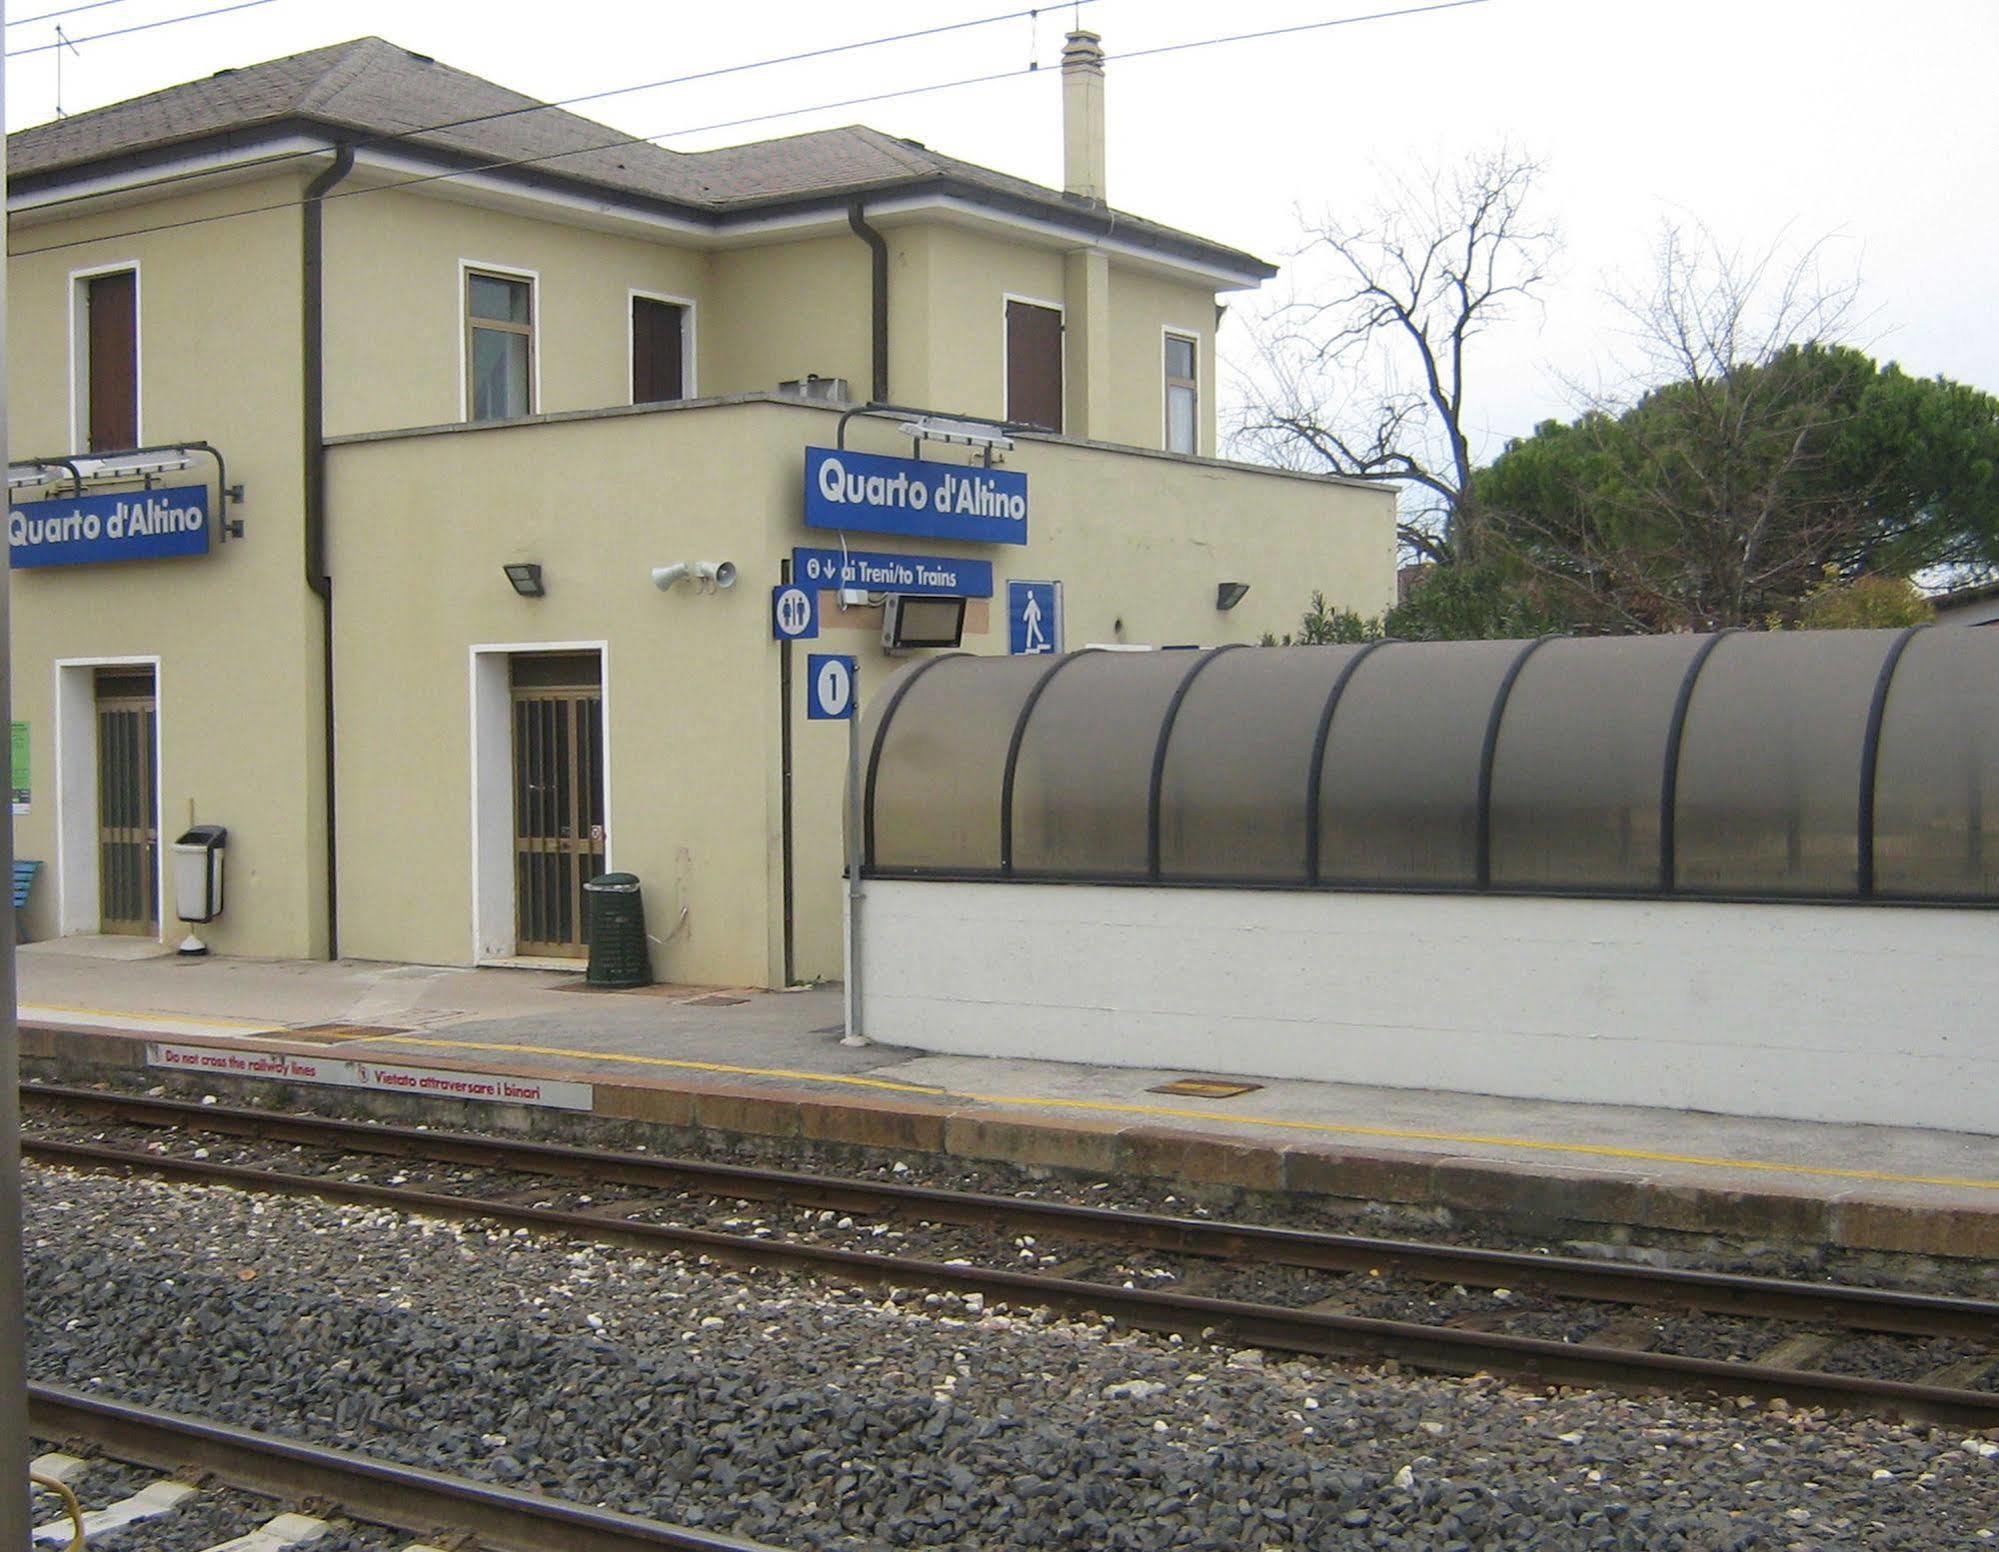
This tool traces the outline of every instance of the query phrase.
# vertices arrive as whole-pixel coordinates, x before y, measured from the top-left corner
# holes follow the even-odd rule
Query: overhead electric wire
[[[239,0],[232,4],[191,13],[186,13],[85,36],[59,39],[53,42],[20,49],[8,50],[3,57],[13,59],[64,47],[75,47],[82,44],[139,33],[270,4],[274,0]]]
[[[604,143],[417,176],[362,188],[337,189],[321,198],[324,203],[524,167],[683,137],[840,109],[914,97],[1037,74],[1038,63],[1027,66],[681,128],[640,136],[625,136]],[[1133,50],[1105,57],[1107,61],[1140,59],[1286,35],[1485,5],[1493,0],[1432,0],[1432,3]],[[300,207],[306,200],[290,199],[242,209],[123,230],[13,251],[14,258],[216,223]]]
[[[517,107],[418,126],[392,134],[377,135],[348,142],[357,151],[379,146],[400,144],[412,138],[642,92],[703,81],[986,26],[1037,15],[1045,6],[1034,6],[978,18],[863,39],[793,53],[547,101],[532,101]],[[255,158],[242,165],[266,168],[325,155],[321,147]],[[45,210],[101,197],[93,193],[48,202],[35,208]],[[208,176],[206,169],[155,180],[151,187]],[[1099,0],[1071,0],[1079,8]],[[577,156],[594,147],[556,154]],[[123,0],[95,0],[101,4],[119,3]]]
[[[119,4],[129,3],[129,0],[87,0],[87,3],[69,6],[27,17],[7,19],[5,25],[9,27],[28,25]]]

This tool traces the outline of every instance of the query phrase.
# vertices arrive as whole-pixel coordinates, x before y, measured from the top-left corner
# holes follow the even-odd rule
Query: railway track
[[[643,1195],[562,1209],[535,1200],[547,1191],[449,1191],[37,1136],[24,1137],[24,1152],[46,1161],[495,1222],[881,1286],[926,1290],[1110,1318],[1128,1326],[1303,1354],[1397,1360],[1415,1367],[1454,1373],[1495,1372],[1529,1382],[1746,1396],[1984,1427],[1999,1426],[1999,1394],[1965,1384],[1999,1365],[1999,1304],[1970,1299],[1237,1224],[696,1161],[31,1084],[23,1103],[140,1127],[166,1128],[337,1152],[647,1191],[688,1193],[919,1223],[962,1225],[1195,1258],[1230,1267],[1288,1267],[1487,1289],[1530,1290],[1544,1298],[1779,1322],[1796,1328],[1751,1362],[1649,1350],[1641,1321],[1609,1322],[1606,1340],[1574,1341],[1489,1329],[1476,1317],[1445,1323],[1380,1318],[1343,1309],[1338,1298],[1304,1308],[1055,1275],[901,1255],[643,1220],[660,1203]],[[1824,1332],[1953,1339],[1971,1354],[1918,1382],[1803,1367],[1834,1345]]]
[[[559,1500],[145,1407],[93,1393],[31,1383],[29,1390],[29,1428],[39,1438],[88,1441],[110,1459],[179,1474],[152,1486],[146,1502],[106,1506],[114,1517],[135,1513],[169,1524],[168,1517],[200,1496],[185,1477],[189,1475],[306,1509],[263,1522],[264,1540],[246,1543],[268,1552],[309,1544],[327,1531],[322,1521],[329,1514],[457,1545],[467,1537],[500,1552],[757,1552],[774,1552],[762,1544]],[[51,1531],[37,1543],[65,1547],[69,1536]]]

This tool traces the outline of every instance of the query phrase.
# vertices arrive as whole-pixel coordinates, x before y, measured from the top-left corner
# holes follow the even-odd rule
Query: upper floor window
[[[76,282],[77,350],[78,427],[85,450],[94,452],[135,447],[139,444],[138,278],[136,267],[79,277]]]
[[[472,270],[466,270],[466,350],[469,420],[482,420],[522,416],[534,413],[534,286],[530,278]]]
[[[1006,420],[1059,432],[1063,429],[1063,315],[1059,308],[1010,299],[1006,303]]]
[[[1165,423],[1166,451],[1196,455],[1199,450],[1197,340],[1192,337],[1169,333],[1164,338]]]
[[[637,404],[678,400],[690,395],[692,316],[692,305],[633,293],[631,325],[632,403]]]

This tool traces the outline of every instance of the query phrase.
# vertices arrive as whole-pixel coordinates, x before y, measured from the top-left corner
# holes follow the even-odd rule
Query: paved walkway
[[[21,1015],[30,1042],[96,1040],[97,1060],[160,1060],[161,1043],[294,1052],[334,1072],[368,1062],[524,1076],[573,1086],[598,1113],[747,1131],[788,1133],[1098,1170],[1118,1169],[1250,1186],[1690,1228],[1713,1222],[1740,1231],[1898,1248],[1999,1254],[1999,1137],[1538,1102],[1422,1090],[1254,1080],[1238,1095],[1162,1095],[1160,1085],[1196,1075],[1061,1063],[965,1058],[842,1042],[838,988],[773,993],[737,988],[659,987],[629,993],[586,990],[579,975],[545,971],[132,956],[106,939],[25,945],[18,954]]]

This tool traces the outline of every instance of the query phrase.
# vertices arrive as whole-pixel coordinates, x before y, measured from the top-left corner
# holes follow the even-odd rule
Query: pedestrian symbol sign
[[[846,720],[853,715],[856,697],[855,690],[856,658],[850,655],[809,654],[807,660],[807,715],[809,720]]]
[[[1052,581],[1009,581],[1007,585],[1009,652],[1014,655],[1052,654],[1062,651],[1061,583]]]

